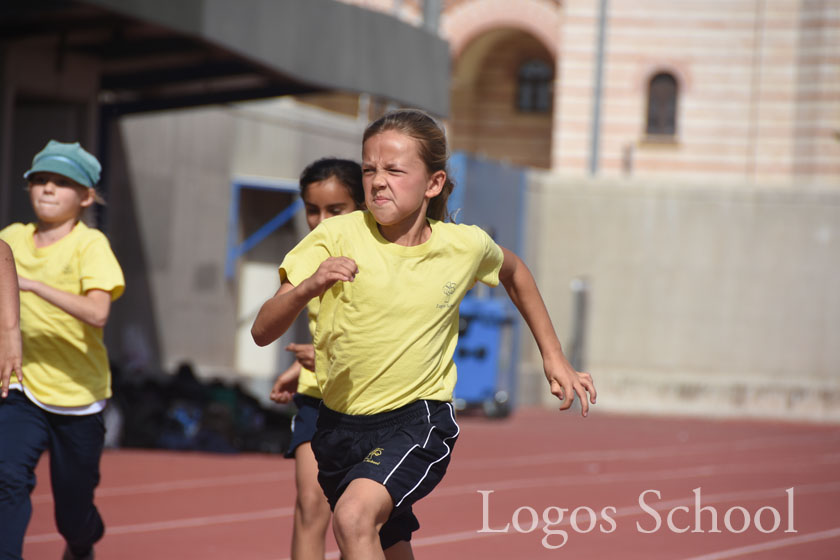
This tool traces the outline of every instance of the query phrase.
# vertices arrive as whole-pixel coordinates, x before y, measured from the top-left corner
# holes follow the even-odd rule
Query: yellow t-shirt
[[[84,406],[111,397],[111,376],[102,330],[77,319],[31,292],[20,292],[24,385],[40,403],[63,407]],[[79,222],[69,234],[48,247],[36,248],[34,242],[35,224],[13,224],[0,231],[0,237],[11,246],[19,275],[80,296],[93,288],[110,292],[112,301],[118,298],[124,291],[123,273],[104,234]]]
[[[301,368],[298,384],[297,392],[317,399],[322,399],[322,395],[316,379],[315,373],[305,368]],[[320,302],[318,298],[314,298],[307,303],[308,321],[308,325],[313,341],[316,331],[317,319]]]
[[[353,282],[338,282],[321,296],[315,338],[317,380],[327,407],[346,414],[367,415],[392,410],[421,399],[450,401],[456,380],[456,369],[452,357],[457,343],[459,303],[477,280],[495,287],[503,259],[502,251],[483,230],[477,227],[430,221],[432,232],[429,240],[419,246],[405,247],[384,240],[370,212],[354,212],[324,221],[287,254],[280,267],[281,277],[296,285],[312,275],[327,257],[346,256],[356,261],[359,271]]]

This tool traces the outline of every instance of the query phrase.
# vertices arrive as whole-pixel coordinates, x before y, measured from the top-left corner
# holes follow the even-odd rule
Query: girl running
[[[321,299],[314,341],[318,381],[323,397],[312,447],[319,469],[318,479],[332,507],[334,532],[344,559],[411,558],[410,536],[419,526],[410,506],[430,492],[443,477],[459,432],[451,399],[457,376],[452,357],[457,343],[459,302],[477,280],[492,286],[501,283],[527,322],[541,353],[550,391],[562,401],[561,409],[568,409],[578,395],[584,417],[597,394],[590,375],[575,371],[567,360],[530,271],[515,254],[496,245],[479,227],[444,223],[447,199],[453,187],[446,170],[447,149],[444,131],[429,115],[417,110],[397,110],[368,125],[363,137],[363,179],[367,210],[326,220],[295,247],[280,264],[281,289],[262,306],[251,331],[258,345],[268,344],[283,334],[312,297]]]

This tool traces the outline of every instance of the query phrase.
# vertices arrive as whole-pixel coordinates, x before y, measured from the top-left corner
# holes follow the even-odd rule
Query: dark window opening
[[[517,89],[516,106],[519,111],[524,112],[546,113],[551,111],[552,101],[552,92],[553,70],[551,65],[541,60],[528,60],[519,67],[517,78]]]
[[[672,136],[676,134],[677,83],[675,78],[671,74],[665,73],[659,73],[652,77],[649,84],[648,99],[647,135],[667,135]]]

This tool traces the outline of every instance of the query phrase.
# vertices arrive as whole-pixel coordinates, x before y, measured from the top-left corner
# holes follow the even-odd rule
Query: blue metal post
[[[231,200],[229,209],[227,245],[225,264],[225,275],[228,280],[232,279],[235,273],[235,264],[237,259],[257,245],[273,232],[287,223],[303,205],[302,199],[297,199],[267,222],[240,244],[237,244],[240,200],[241,189],[248,188],[293,193],[298,193],[297,183],[288,181],[267,181],[260,179],[250,178],[247,183],[243,183],[239,180],[232,181]]]
[[[236,251],[238,232],[238,225],[240,190],[240,185],[234,181],[231,185],[231,198],[229,208],[228,225],[227,248],[225,264],[225,276],[227,280],[233,279],[235,263],[237,258]]]

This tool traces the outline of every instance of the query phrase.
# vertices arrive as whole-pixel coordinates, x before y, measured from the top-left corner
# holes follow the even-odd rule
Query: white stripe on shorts
[[[456,438],[460,432],[460,427],[454,417],[454,409],[451,403],[445,403],[449,409],[451,418],[457,429],[454,435],[444,439],[443,442],[447,449],[445,453],[438,459],[428,464],[425,474],[420,479],[394,506],[397,507],[415,490],[416,490],[427,476],[432,466],[438,462],[446,458],[451,452],[451,448],[446,442],[446,440]],[[390,477],[399,467],[405,459],[415,448],[420,446],[415,444],[405,454],[384,480],[383,485],[385,485]],[[435,427],[432,426],[422,447],[425,448],[431,434]],[[428,411],[428,402],[426,405]],[[430,412],[429,414],[429,422],[430,420]]]

